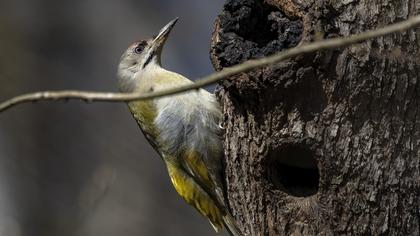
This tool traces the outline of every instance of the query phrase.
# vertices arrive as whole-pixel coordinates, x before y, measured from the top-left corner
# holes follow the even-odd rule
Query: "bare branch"
[[[209,75],[199,80],[192,84],[178,87],[162,91],[158,91],[146,94],[132,93],[91,92],[89,91],[74,91],[70,90],[58,91],[47,91],[24,94],[10,99],[0,104],[0,112],[4,111],[14,106],[22,103],[46,100],[78,99],[90,102],[96,101],[117,102],[125,102],[137,100],[143,100],[172,95],[200,88],[220,81],[240,73],[244,73],[254,69],[260,68],[280,62],[303,54],[315,52],[321,50],[343,47],[362,42],[374,38],[383,36],[397,32],[405,31],[414,27],[420,25],[420,16],[416,16],[405,21],[374,30],[347,37],[323,40],[289,49],[260,59],[249,60],[245,62],[222,70]]]

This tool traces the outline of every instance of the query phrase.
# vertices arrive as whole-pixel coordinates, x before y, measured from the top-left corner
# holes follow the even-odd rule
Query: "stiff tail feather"
[[[230,213],[227,213],[227,214],[223,216],[223,222],[226,229],[231,236],[243,236],[243,235],[239,229],[239,228],[236,223],[235,220]]]

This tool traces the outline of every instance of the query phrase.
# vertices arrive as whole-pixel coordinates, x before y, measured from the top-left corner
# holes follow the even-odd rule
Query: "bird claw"
[[[223,130],[225,130],[225,127],[224,127],[222,122],[221,121],[218,123],[218,127]]]

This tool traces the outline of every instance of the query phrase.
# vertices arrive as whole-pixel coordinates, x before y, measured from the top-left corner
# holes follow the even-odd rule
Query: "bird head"
[[[172,29],[177,22],[178,18],[176,18],[163,27],[158,34],[154,37],[148,40],[141,40],[134,43],[128,47],[121,57],[117,75],[118,77],[120,90],[124,92],[132,92],[136,82],[135,79],[135,75],[136,73],[152,69],[161,66],[161,56],[162,50],[169,35]]]

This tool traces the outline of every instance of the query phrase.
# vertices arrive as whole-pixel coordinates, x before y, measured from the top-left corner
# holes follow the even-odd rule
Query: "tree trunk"
[[[226,190],[231,211],[245,235],[420,235],[420,121],[418,117],[420,106],[419,73],[419,30],[411,30],[345,48],[306,55],[263,69],[239,75],[237,79],[220,83],[218,95],[223,105],[225,134],[224,138]],[[326,0],[228,0],[216,22],[212,40],[211,55],[214,66],[218,69],[319,39],[350,35],[383,26],[405,19],[420,12],[420,0],[348,0],[344,1]]]

